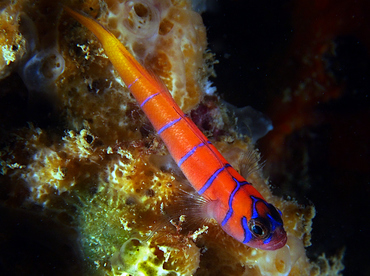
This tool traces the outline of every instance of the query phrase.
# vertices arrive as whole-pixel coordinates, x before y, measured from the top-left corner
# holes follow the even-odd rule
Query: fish
[[[118,39],[106,28],[94,19],[68,7],[64,6],[64,10],[77,21],[88,29],[97,37],[110,61],[121,77],[123,81],[132,94],[166,146],[172,157],[187,179],[200,196],[205,199],[199,208],[199,212],[206,217],[215,219],[225,232],[238,241],[251,247],[266,250],[275,250],[284,246],[287,241],[287,235],[283,225],[282,214],[279,210],[265,200],[261,194],[234,169],[187,115],[186,116],[174,100],[166,87],[157,77],[138,62]]]

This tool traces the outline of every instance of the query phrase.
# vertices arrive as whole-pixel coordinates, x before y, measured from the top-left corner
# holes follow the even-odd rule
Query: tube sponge
[[[259,269],[262,275],[267,276],[288,276],[290,273],[295,263],[301,258],[305,258],[305,250],[302,242],[297,237],[290,235],[288,238],[288,242],[286,246],[278,250],[272,251],[259,251],[258,256],[258,261],[256,260],[255,264]],[[246,261],[247,263],[253,260],[253,257]]]
[[[208,65],[204,61],[205,56],[213,58],[204,54],[206,49],[206,30],[199,14],[191,10],[191,5],[189,1],[153,0],[126,0],[108,6],[107,22],[110,30],[114,33],[142,64],[148,67],[162,80],[183,111],[188,112],[198,104],[202,97],[204,83],[209,73]]]
[[[28,61],[23,68],[21,76],[25,84],[30,91],[41,91],[50,85],[63,73],[65,66],[65,61],[62,56],[55,48],[40,51],[33,55]]]
[[[118,25],[122,24],[127,30],[133,33],[136,37],[147,38],[149,39],[158,35],[158,31],[160,22],[159,17],[159,11],[153,4],[148,1],[142,0],[138,1],[128,1],[124,3],[124,9],[122,10],[123,14],[123,21],[118,21]]]

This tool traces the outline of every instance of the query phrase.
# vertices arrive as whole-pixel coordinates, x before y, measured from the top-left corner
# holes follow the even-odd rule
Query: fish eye
[[[249,225],[248,226],[253,235],[258,238],[262,239],[266,238],[269,234],[269,232],[267,228],[264,224],[257,220],[252,219],[249,223]]]

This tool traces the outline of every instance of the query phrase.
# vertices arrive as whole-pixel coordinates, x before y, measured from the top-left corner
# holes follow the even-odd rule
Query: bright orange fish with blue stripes
[[[208,217],[216,220],[225,232],[237,240],[251,247],[267,250],[275,250],[284,246],[287,240],[287,236],[283,226],[282,213],[271,204],[267,203],[260,193],[235,170],[197,127],[182,111],[173,99],[166,87],[154,76],[145,69],[127,50],[113,34],[93,19],[83,15],[67,7],[63,7],[69,14],[95,34],[102,45],[108,57],[150,121],[166,145],[173,158],[195,190],[206,199],[202,211]]]

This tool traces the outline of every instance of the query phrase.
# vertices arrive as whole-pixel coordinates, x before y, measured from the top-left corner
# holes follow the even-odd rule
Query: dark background
[[[269,116],[274,123],[274,130],[259,141],[257,145],[267,163],[266,168],[276,193],[294,197],[301,205],[314,204],[317,214],[313,221],[312,246],[308,248],[308,255],[313,261],[324,251],[328,257],[336,254],[345,247],[344,275],[370,275],[369,252],[370,245],[368,232],[370,190],[369,186],[370,156],[369,143],[370,109],[369,101],[370,95],[369,20],[369,4],[365,1],[297,1],[252,1],[241,0],[237,1],[207,1],[207,11],[202,14],[207,30],[209,47],[219,61],[215,67],[217,76],[213,81],[219,94],[226,101],[240,107],[249,105]],[[283,101],[287,89],[298,93],[290,102]]]

